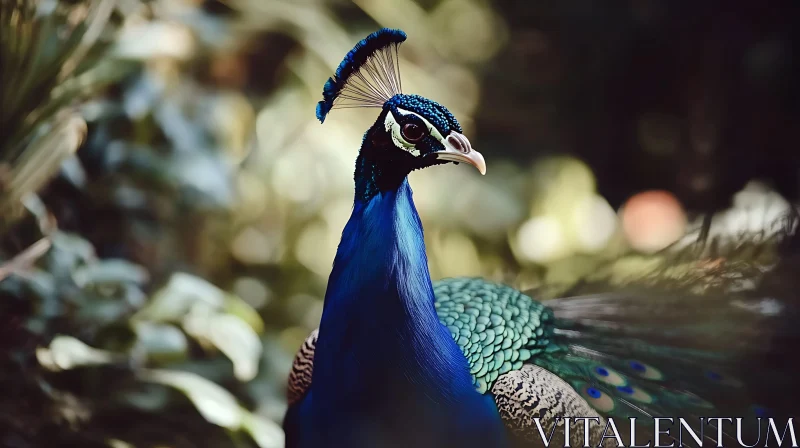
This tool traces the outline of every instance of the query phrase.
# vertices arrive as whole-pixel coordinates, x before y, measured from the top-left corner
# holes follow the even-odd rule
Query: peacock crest
[[[394,96],[402,93],[402,88],[399,67],[398,47],[407,37],[404,31],[384,28],[371,34],[357,44],[345,57],[336,70],[334,76],[327,81],[323,90],[323,100],[317,104],[317,117],[322,123],[330,111],[336,108],[381,107]]]

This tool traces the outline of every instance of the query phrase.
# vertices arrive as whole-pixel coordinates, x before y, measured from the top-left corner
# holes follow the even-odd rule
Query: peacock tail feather
[[[745,418],[788,414],[794,405],[784,392],[770,394],[769,390],[787,391],[794,387],[788,377],[751,367],[769,351],[765,330],[775,328],[781,305],[776,299],[738,296],[703,296],[658,294],[652,291],[622,292],[563,298],[540,303],[512,288],[477,278],[444,279],[435,283],[436,307],[441,322],[446,325],[468,359],[479,392],[494,392],[503,415],[507,388],[495,386],[504,374],[520,370],[525,364],[533,364],[561,379],[602,417],[620,419],[666,416],[690,419],[728,414]],[[533,427],[528,427],[527,438],[534,439]],[[724,428],[727,437],[735,437],[730,428]],[[529,400],[541,400],[541,393]]]

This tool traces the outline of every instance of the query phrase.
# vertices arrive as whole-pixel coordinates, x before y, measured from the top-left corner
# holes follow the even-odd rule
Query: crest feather
[[[333,77],[329,78],[323,89],[323,100],[318,103],[316,114],[318,119],[323,123],[327,114],[334,108],[363,107],[380,107],[393,96],[402,92],[399,71],[399,61],[397,53],[399,45],[406,40],[406,33],[400,30],[384,28],[371,34],[356,44],[339,65]]]

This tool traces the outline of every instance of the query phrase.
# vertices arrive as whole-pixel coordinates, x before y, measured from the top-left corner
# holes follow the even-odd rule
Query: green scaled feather
[[[797,390],[785,368],[768,368],[762,360],[777,356],[768,340],[793,336],[783,333],[788,313],[779,311],[789,305],[774,298],[744,297],[734,295],[693,297],[684,293],[669,295],[653,291],[619,292],[545,301],[547,306],[512,288],[478,279],[457,278],[434,283],[437,313],[467,357],[479,391],[490,391],[498,377],[527,363],[535,364],[563,379],[603,416],[616,418],[661,416],[690,418],[729,415],[740,417],[765,416],[783,417],[796,407],[787,391]]]
[[[470,362],[471,370],[477,388],[482,394],[488,390],[500,375],[520,368],[526,361],[556,347],[552,341],[553,331],[553,314],[549,309],[513,288],[476,278],[455,278],[434,282],[435,304],[440,321],[446,326]]]

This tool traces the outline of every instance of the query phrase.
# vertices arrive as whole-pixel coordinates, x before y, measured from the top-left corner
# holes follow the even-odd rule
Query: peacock
[[[330,275],[319,328],[308,337],[296,355],[288,383],[288,409],[283,423],[288,448],[325,447],[486,447],[541,446],[552,436],[554,446],[617,445],[618,439],[607,430],[608,420],[616,421],[616,434],[629,444],[629,425],[633,417],[645,442],[654,435],[652,417],[682,417],[697,423],[701,417],[742,417],[741,433],[764,438],[757,419],[772,416],[783,430],[793,405],[790,365],[773,356],[779,348],[763,335],[766,329],[791,332],[793,325],[784,325],[791,309],[790,302],[741,292],[706,296],[701,299],[685,293],[627,291],[587,294],[540,302],[512,287],[479,278],[453,278],[431,282],[421,224],[407,176],[414,170],[450,163],[471,165],[484,175],[487,168],[484,156],[473,148],[453,114],[440,104],[422,96],[402,93],[397,50],[407,36],[402,30],[381,29],[355,44],[326,84],[315,114],[322,123],[333,108],[380,107],[378,118],[364,135],[355,165],[355,194],[352,213],[344,229]],[[737,438],[737,428],[727,421],[707,424],[698,440],[716,444],[718,430],[726,446]],[[563,417],[590,418],[579,424],[565,423]],[[659,440],[678,439],[677,427]],[[684,445],[699,444],[697,439],[682,436]]]

